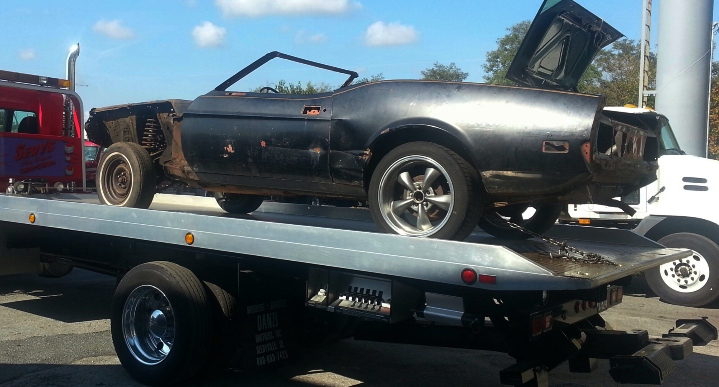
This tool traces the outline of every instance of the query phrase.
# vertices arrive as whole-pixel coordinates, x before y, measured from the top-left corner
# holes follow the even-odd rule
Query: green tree
[[[331,86],[325,83],[313,84],[310,80],[303,85],[299,80],[295,85],[284,80],[280,80],[274,86],[268,86],[275,89],[278,93],[287,94],[314,94],[328,92],[335,89]],[[263,87],[257,87],[251,91],[254,92],[259,92]]]
[[[641,54],[639,43],[629,39],[621,39],[598,53],[593,64],[602,76],[590,86],[589,92],[603,94],[606,98],[608,106],[621,106],[627,104],[636,104],[638,97],[639,75]],[[653,80],[656,76],[656,57],[653,53],[649,56],[649,69],[650,89],[654,88]],[[654,97],[649,97],[647,106],[654,107]]]
[[[359,78],[354,80],[352,84],[357,84],[370,82],[374,82],[381,81],[385,79],[383,73],[379,73],[371,76],[369,78],[367,77]]]
[[[485,72],[483,78],[486,83],[498,85],[515,85],[515,83],[505,78],[510,65],[520,46],[530,26],[530,21],[523,21],[507,28],[508,33],[497,40],[497,50],[489,51],[486,55],[486,62],[481,66]]]
[[[455,82],[462,82],[467,78],[469,74],[461,71],[461,69],[453,62],[448,65],[444,65],[436,61],[432,67],[422,71],[422,80],[431,80]]]
[[[709,121],[709,137],[708,142],[710,158],[719,159],[719,62],[714,61],[712,64],[711,83],[710,96]]]

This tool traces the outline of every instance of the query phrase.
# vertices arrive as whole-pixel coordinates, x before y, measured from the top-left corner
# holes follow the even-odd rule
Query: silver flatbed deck
[[[660,264],[689,256],[689,250],[668,249],[628,231],[567,226],[557,226],[548,234],[584,251],[601,254],[617,265],[587,263],[550,258],[549,254],[557,251],[556,247],[536,238],[525,241],[503,241],[476,231],[464,242],[416,238],[377,233],[365,209],[332,208],[282,204],[266,202],[256,213],[242,216],[229,215],[206,204],[209,198],[196,197],[174,198],[170,195],[158,195],[150,210],[112,207],[92,203],[92,198],[85,195],[58,195],[51,199],[0,195],[0,222],[10,225],[21,224],[93,234],[193,248],[225,254],[258,257],[383,276],[407,278],[444,284],[493,290],[567,290],[590,289]],[[469,267],[481,275],[496,276],[496,283],[467,285],[461,281],[459,273]],[[191,246],[185,238],[189,232],[195,237]],[[30,214],[34,214],[35,222],[29,223]]]

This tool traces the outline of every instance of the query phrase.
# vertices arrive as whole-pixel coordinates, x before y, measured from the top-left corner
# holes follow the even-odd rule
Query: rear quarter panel
[[[330,147],[333,153],[361,154],[383,140],[383,136],[397,130],[411,130],[419,126],[436,128],[437,136],[450,135],[457,139],[471,156],[471,161],[481,173],[485,187],[490,194],[536,194],[556,192],[590,176],[581,153],[581,144],[590,139],[596,116],[603,105],[603,97],[573,93],[478,84],[423,81],[387,81],[354,86],[338,93],[334,96]],[[566,153],[543,153],[543,141],[565,141],[569,144]]]

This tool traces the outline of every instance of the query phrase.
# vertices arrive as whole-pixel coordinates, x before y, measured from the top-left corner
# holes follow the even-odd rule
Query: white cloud
[[[34,49],[26,49],[21,51],[20,51],[19,55],[20,59],[28,61],[32,60],[36,58],[36,53]]]
[[[365,44],[369,46],[391,46],[411,44],[418,40],[419,34],[414,27],[400,24],[400,23],[387,23],[380,21],[378,21],[368,27],[365,33]]]
[[[356,2],[349,0],[216,0],[215,3],[225,17],[236,17],[240,16],[251,17],[258,17],[268,15],[336,15],[343,14],[362,7],[361,3]]]
[[[192,35],[197,45],[204,48],[213,47],[217,47],[223,45],[226,33],[226,29],[215,25],[209,21],[205,21],[204,23],[193,28]]]
[[[318,44],[326,42],[328,39],[326,35],[322,33],[310,34],[303,30],[297,32],[295,38],[296,42],[302,44],[307,43]]]
[[[123,26],[121,20],[101,20],[96,22],[93,28],[94,31],[101,34],[113,39],[124,40],[130,39],[134,38],[134,33],[130,28]]]

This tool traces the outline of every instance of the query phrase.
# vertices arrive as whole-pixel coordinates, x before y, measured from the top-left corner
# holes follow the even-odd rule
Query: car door
[[[182,140],[187,160],[199,176],[203,174],[215,175],[215,182],[218,175],[226,176],[228,183],[233,183],[232,177],[253,177],[259,186],[260,180],[274,179],[273,187],[281,187],[284,181],[330,182],[328,162],[332,94],[298,95],[267,93],[250,93],[224,92],[205,95],[194,101],[183,118]]]

